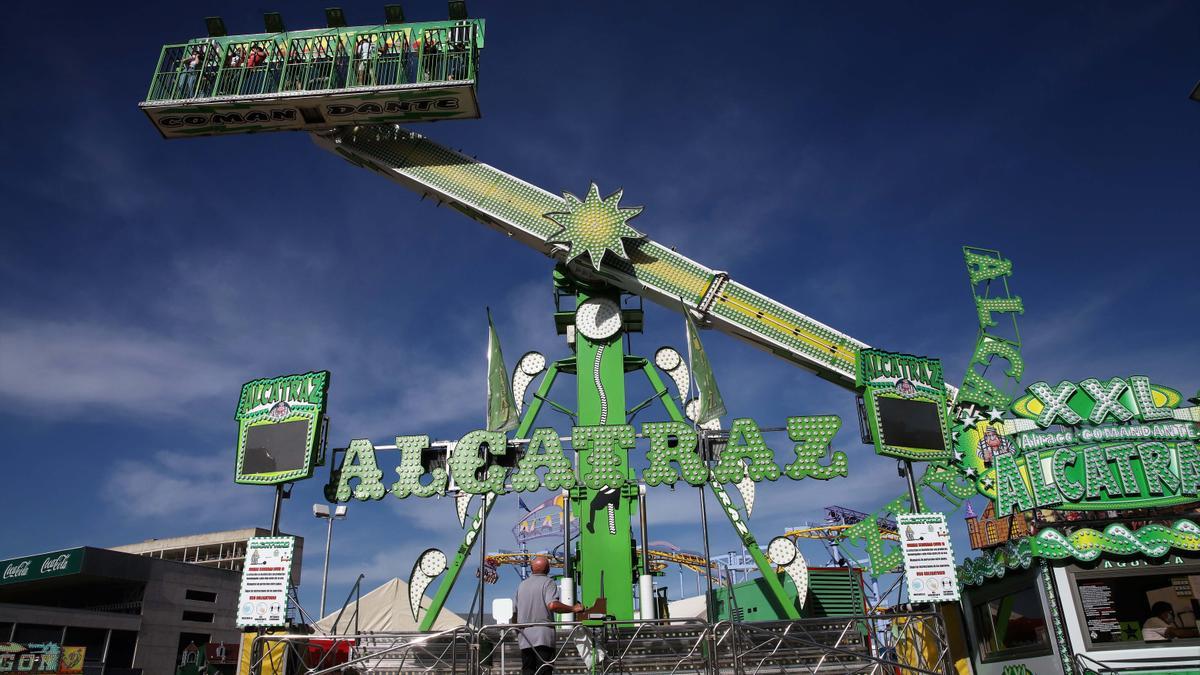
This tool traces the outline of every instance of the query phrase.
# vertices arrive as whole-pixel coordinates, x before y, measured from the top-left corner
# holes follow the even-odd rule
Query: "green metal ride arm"
[[[576,259],[571,269],[584,279],[595,275],[627,292],[644,296],[678,312],[681,303],[717,329],[790,361],[844,387],[854,389],[856,355],[866,345],[761,294],[648,238],[625,243],[628,259],[605,255],[598,273]],[[436,200],[551,257],[563,259],[564,245],[552,242],[561,227],[545,215],[569,210],[565,199],[398,126],[343,127],[312,135],[316,143],[359,167],[370,169],[418,193]]]

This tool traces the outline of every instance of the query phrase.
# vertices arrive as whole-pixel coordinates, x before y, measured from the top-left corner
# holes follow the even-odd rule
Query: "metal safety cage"
[[[242,96],[278,92],[282,80],[282,73],[286,55],[286,49],[281,39],[266,38],[227,44],[213,96]]]
[[[280,92],[315,91],[343,88],[347,85],[351,54],[348,36],[340,33],[331,33],[323,35],[293,38],[288,42]]]
[[[163,46],[145,100],[151,103],[197,99],[221,98],[419,84],[474,82],[483,32],[474,19],[449,23],[398,28],[386,26],[315,31],[199,39]]]
[[[423,29],[418,45],[417,82],[470,81],[475,79],[477,52],[474,24],[464,21],[449,27]]]
[[[372,33],[361,33],[355,37],[352,52],[349,87],[366,87],[399,85],[415,82],[418,57],[404,30],[386,30]]]
[[[163,47],[146,97],[147,101],[183,100],[209,97],[213,95],[214,87],[223,61],[222,56],[224,50],[216,40],[202,40],[181,44],[167,45]]]

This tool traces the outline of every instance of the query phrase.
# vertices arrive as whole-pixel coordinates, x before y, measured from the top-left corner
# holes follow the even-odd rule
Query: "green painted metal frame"
[[[768,350],[848,389],[854,389],[856,352],[867,345],[841,333],[692,260],[670,248],[648,239],[626,240],[627,261],[614,255],[605,256],[596,277],[627,292],[652,300],[673,311],[690,310],[705,316],[708,325]],[[315,142],[359,167],[371,169],[418,193],[437,197],[439,201],[553,258],[563,258],[565,245],[555,243],[563,228],[546,215],[571,211],[568,200],[406,129],[376,126],[370,134],[356,134],[346,128],[313,134]]]
[[[286,88],[285,83],[294,81],[295,68],[302,67],[308,80],[316,61],[313,57],[297,63],[288,56],[304,40],[336,40],[339,51],[330,53],[328,78],[332,78],[340,56],[345,58],[345,81],[338,86],[320,89],[353,89],[358,87],[389,86],[403,84],[427,84],[475,80],[479,53],[483,46],[484,23],[482,19],[470,19],[470,34],[466,50],[449,49],[451,31],[459,28],[452,22],[430,22],[417,24],[364,26],[333,29],[318,29],[277,34],[253,34],[200,39],[163,46],[145,98],[148,102],[228,96],[241,96],[261,94],[302,94],[310,88]],[[383,37],[404,34],[406,47],[411,45],[407,35],[421,35],[420,47],[416,55],[415,76],[412,82],[396,82],[386,85],[353,83],[353,74],[361,60],[356,58],[353,42],[360,36]],[[275,64],[281,62],[274,88],[259,87],[258,91],[242,92],[242,85],[250,71],[246,66],[227,67],[230,49],[258,43],[271,43],[277,52],[259,68],[264,83]],[[188,52],[197,47],[207,48],[216,45],[217,66],[211,88],[202,96],[197,87],[190,96],[179,97],[180,83],[187,72],[181,65]],[[220,94],[221,86],[231,77],[238,77],[237,92]],[[180,50],[179,66],[163,69],[173,49]],[[372,73],[383,58],[376,47],[367,64]],[[462,75],[452,80],[445,79],[454,63],[461,63]],[[172,96],[156,95],[169,78]],[[195,73],[198,86],[205,75],[205,63]],[[428,35],[435,35],[436,49],[429,49]],[[401,65],[409,52],[401,51]]]
[[[624,485],[617,488],[598,489],[579,484],[571,490],[571,501],[581,524],[576,567],[580,575],[582,604],[592,606],[600,596],[606,598],[608,615],[618,620],[634,619],[633,588],[634,581],[631,536],[631,521],[638,485],[629,463],[628,452],[619,450],[615,453],[618,461],[614,469],[624,477]],[[575,350],[578,418],[578,426],[625,425],[625,329],[623,325],[615,334],[602,340],[591,340],[576,330]],[[572,443],[579,457],[578,468],[580,477],[612,465],[596,463],[602,453],[574,439]],[[620,305],[620,291],[612,287],[592,288],[580,286],[576,295],[576,310],[591,299],[603,299]],[[603,518],[596,513],[598,508],[603,508]]]
[[[576,332],[575,358],[552,362],[523,417],[514,437],[526,439],[544,404],[576,417],[578,426],[618,425],[625,424],[625,379],[627,364],[644,373],[654,393],[636,409],[641,409],[656,399],[660,401],[672,421],[690,424],[647,358],[626,356],[622,331],[602,341],[593,341]],[[581,603],[591,606],[600,596],[606,599],[607,615],[623,620],[634,619],[633,592],[635,562],[631,545],[631,518],[636,507],[637,480],[629,463],[628,452],[621,452],[619,470],[627,478],[620,495],[612,500],[614,533],[602,524],[589,532],[583,525],[585,512],[603,491],[578,485],[571,490],[570,509],[581,524],[577,568],[581,577]],[[789,618],[799,618],[800,614],[729,494],[718,482],[710,479],[708,486],[741,541],[755,561],[782,613]],[[430,630],[470,557],[478,535],[495,502],[495,494],[488,494],[470,526],[420,623],[420,630]],[[548,395],[563,367],[574,360],[579,410],[575,414],[550,400]],[[619,303],[621,293],[616,289],[580,291],[576,297],[577,307],[591,298],[602,297]],[[577,447],[580,475],[591,468],[589,451]],[[617,410],[622,414],[615,425],[610,419]],[[619,563],[627,557],[629,565]]]
[[[490,493],[485,496],[484,503],[473,520],[467,536],[460,545],[453,561],[441,581],[429,607],[420,622],[419,629],[423,631],[431,630],[464,566],[470,557],[477,537],[471,534],[481,529],[496,500],[495,493]],[[527,439],[533,424],[541,410],[543,404],[560,371],[560,366],[557,361],[550,365],[532,401],[527,409],[515,434],[516,438]]]
[[[786,616],[791,619],[800,619],[800,612],[786,592],[784,586],[771,563],[762,552],[755,537],[750,531],[748,525],[742,523],[744,530],[739,527],[739,515],[727,491],[716,480],[709,480],[709,486],[733,528],[737,532],[742,543],[754,560],[775,599]],[[671,397],[658,374],[647,362],[642,369],[657,395],[662,401],[672,421],[689,423]]]

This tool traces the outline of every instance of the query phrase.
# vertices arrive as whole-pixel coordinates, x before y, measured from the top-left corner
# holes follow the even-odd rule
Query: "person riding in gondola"
[[[182,63],[183,74],[179,98],[190,98],[194,95],[198,74],[202,60],[202,48],[196,45],[185,58]]]
[[[371,84],[372,74],[370,59],[372,48],[371,41],[365,36],[360,36],[355,46],[355,56],[356,64],[355,68],[356,78],[356,85],[363,86]]]
[[[435,31],[426,31],[423,40],[415,44],[420,53],[423,73],[423,81],[433,81],[441,79],[441,46]]]

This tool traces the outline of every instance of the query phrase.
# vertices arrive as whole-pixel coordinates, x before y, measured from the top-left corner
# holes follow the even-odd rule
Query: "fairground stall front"
[[[976,672],[982,675],[1022,673],[1200,673],[1200,638],[1196,635],[1200,604],[1200,512],[1196,508],[1200,471],[1195,442],[1200,436],[1200,407],[1181,407],[1181,393],[1135,376],[1034,385],[1011,406],[1013,417],[982,421],[975,427],[976,459],[993,500],[981,516],[967,519],[973,546],[983,553],[960,566],[964,605]]]

